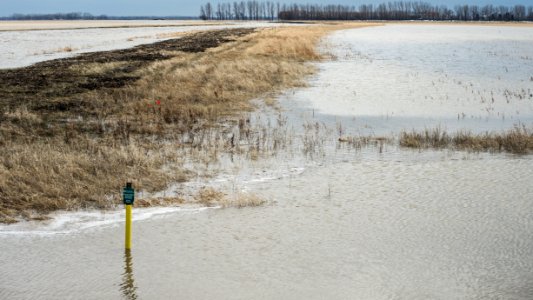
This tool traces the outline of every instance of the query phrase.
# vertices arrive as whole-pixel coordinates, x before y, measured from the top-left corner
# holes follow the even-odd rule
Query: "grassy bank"
[[[184,153],[190,153],[201,145],[212,145],[204,142],[206,130],[218,132],[219,142],[211,146],[217,151],[231,149],[234,138],[227,135],[228,125],[242,128],[247,121],[240,118],[241,113],[253,109],[249,100],[302,84],[302,79],[315,70],[305,62],[321,59],[315,48],[321,37],[333,30],[370,24],[331,24],[256,30],[250,29],[235,29],[187,34],[180,38],[124,50],[84,54],[76,57],[40,63],[26,68],[0,71],[0,222],[14,222],[19,219],[40,218],[52,210],[73,210],[83,208],[113,208],[120,202],[119,191],[126,180],[133,180],[137,188],[147,191],[163,190],[172,182],[185,181],[195,173],[183,167]],[[205,150],[204,160],[212,150]],[[173,201],[153,201],[159,204]]]

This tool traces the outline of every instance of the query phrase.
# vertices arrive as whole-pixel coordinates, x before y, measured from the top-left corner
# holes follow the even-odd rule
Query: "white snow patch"
[[[21,222],[9,225],[0,225],[0,235],[48,235],[69,234],[95,228],[99,228],[115,226],[125,221],[125,211],[122,209],[113,211],[89,211],[67,212],[57,212],[51,215],[51,219],[44,221],[35,221]],[[133,221],[140,221],[155,218],[165,217],[170,214],[181,213],[189,214],[202,212],[208,209],[213,209],[218,207],[157,207],[153,208],[133,208]]]

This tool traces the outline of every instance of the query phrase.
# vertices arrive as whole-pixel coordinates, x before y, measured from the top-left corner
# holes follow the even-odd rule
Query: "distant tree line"
[[[88,13],[74,12],[70,13],[63,13],[41,14],[14,14],[8,17],[4,17],[3,19],[16,20],[105,20],[109,17],[105,15],[94,16]]]
[[[377,4],[370,4],[357,6],[338,5],[282,4],[278,2],[250,0],[230,3],[220,3],[215,6],[208,2],[200,7],[200,18],[204,20],[272,20],[276,19],[283,20],[450,20],[473,21],[533,21],[533,6],[527,7],[523,5],[503,6],[487,5],[483,6],[473,5],[457,5],[452,9],[445,5],[435,5],[420,1],[410,2],[399,1]]]
[[[10,16],[6,17],[0,17],[0,20],[132,20],[167,19],[197,19],[197,17],[166,16],[165,17],[143,16],[117,16],[97,15],[93,15],[89,13],[73,12],[68,13],[63,13],[41,14],[14,14]]]
[[[272,20],[277,19],[281,9],[280,3],[276,3],[269,1],[260,2],[255,0],[253,1],[244,1],[229,3],[220,3],[215,6],[208,2],[200,7],[200,19],[205,20]]]

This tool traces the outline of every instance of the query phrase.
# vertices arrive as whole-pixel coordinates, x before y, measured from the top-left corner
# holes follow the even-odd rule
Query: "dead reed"
[[[422,132],[403,132],[400,136],[400,146],[411,148],[451,148],[460,150],[479,151],[502,152],[507,152],[515,154],[527,154],[533,152],[533,130],[520,124],[507,131],[502,133],[488,132],[481,134],[474,134],[470,132],[457,132],[451,135],[441,128],[427,129]]]
[[[231,198],[226,198],[226,200],[222,203],[222,207],[228,208],[229,207],[239,208],[250,207],[255,207],[263,205],[266,203],[266,200],[258,196],[253,194],[240,192],[235,195]]]
[[[228,195],[211,187],[207,187],[209,188],[204,188],[199,191],[196,197],[195,202],[208,207],[219,206],[223,208],[229,208],[231,207],[236,208],[253,207],[260,206],[266,203],[266,201],[256,195],[247,193],[239,192],[232,195]]]

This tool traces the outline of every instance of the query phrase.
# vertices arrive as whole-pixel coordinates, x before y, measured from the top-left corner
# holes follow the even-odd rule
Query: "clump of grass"
[[[266,201],[256,195],[248,193],[239,192],[234,195],[230,196],[211,187],[207,187],[200,190],[195,198],[195,202],[208,207],[217,206],[224,208],[228,208],[232,207],[237,208],[251,207],[255,207],[260,206],[266,203]]]
[[[238,208],[251,207],[255,207],[264,205],[266,202],[264,199],[254,194],[253,194],[241,192],[236,194],[233,198],[227,198],[221,203],[223,208],[233,207]]]
[[[451,148],[461,150],[498,152],[507,152],[515,154],[527,154],[533,152],[533,130],[523,125],[516,125],[511,129],[503,133],[488,132],[481,134],[474,134],[470,132],[458,132],[454,134],[449,134],[441,128],[427,129],[422,132],[402,132],[400,136],[400,146],[412,148]]]
[[[267,97],[263,99],[265,104],[266,105],[273,108],[277,110],[281,109],[280,108],[278,105],[278,102],[276,98],[272,97]]]
[[[404,147],[415,148],[442,148],[447,147],[451,144],[451,139],[446,131],[439,127],[431,129],[426,129],[421,132],[411,131],[413,132],[402,132],[400,135],[400,146]]]
[[[524,154],[533,151],[533,130],[525,127],[524,125],[522,126],[517,125],[511,130],[502,135],[498,135],[495,139],[498,143],[498,148],[503,147],[504,150],[513,153]]]
[[[195,202],[203,205],[209,207],[216,206],[225,201],[225,199],[224,201],[226,195],[222,192],[215,189],[211,187],[207,187],[200,190],[195,198]]]

